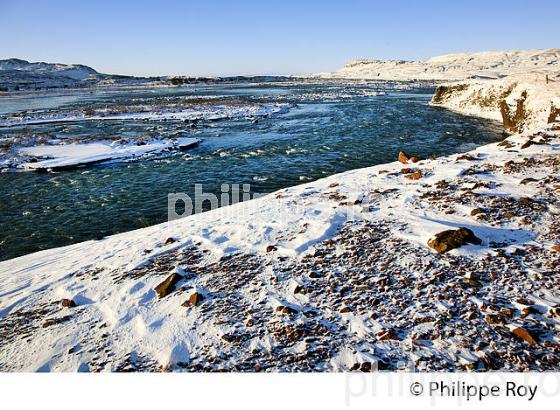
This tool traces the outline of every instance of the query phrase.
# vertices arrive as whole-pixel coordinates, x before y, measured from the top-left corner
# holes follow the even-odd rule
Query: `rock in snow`
[[[168,295],[175,290],[175,286],[182,278],[182,276],[175,272],[170,274],[166,279],[154,288],[155,291],[158,295],[160,299]]]
[[[76,304],[73,300],[69,299],[63,299],[61,300],[61,304],[63,307],[67,307],[71,308],[76,307]]]
[[[445,230],[435,235],[435,238],[429,240],[428,245],[439,253],[444,253],[469,243],[479,245],[482,243],[481,239],[475,236],[472,230],[463,227],[456,230]]]
[[[192,306],[196,306],[200,304],[204,299],[204,297],[201,293],[197,292],[193,292],[189,297],[187,301],[185,301],[182,305],[183,307]]]
[[[511,326],[510,329],[513,334],[518,337],[522,339],[531,345],[536,345],[537,343],[533,336],[525,329],[523,327],[519,327]]]

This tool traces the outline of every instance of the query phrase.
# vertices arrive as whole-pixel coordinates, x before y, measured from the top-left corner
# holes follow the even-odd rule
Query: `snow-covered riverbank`
[[[531,129],[535,129],[560,120],[560,70],[554,73],[532,72],[522,74],[512,75],[500,80],[471,80],[441,85],[437,88],[432,100],[431,104],[435,106],[441,106],[464,114],[493,119],[502,122],[506,131],[513,133]]]
[[[98,240],[32,254],[0,263],[0,369],[37,371],[232,370],[302,370],[329,371],[380,368],[395,369],[405,363],[421,370],[558,369],[559,281],[559,244],[560,128],[557,123],[463,154],[405,164],[397,162],[347,172],[271,194],[265,197],[175,221]],[[440,256],[426,244],[436,233],[467,227],[482,243],[468,244]]]

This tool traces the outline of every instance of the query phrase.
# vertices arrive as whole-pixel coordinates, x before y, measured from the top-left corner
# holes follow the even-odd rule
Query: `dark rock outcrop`
[[[77,306],[75,302],[73,300],[69,299],[62,299],[61,302],[61,304],[63,307],[72,308]]]
[[[473,231],[464,227],[462,227],[456,230],[447,230],[436,234],[434,238],[428,241],[428,246],[432,248],[441,254],[444,253],[468,243],[479,245],[482,243],[482,240],[474,235]]]
[[[439,85],[436,89],[434,94],[432,98],[432,103],[437,104],[441,104],[454,94],[465,90],[468,88],[468,84],[460,84],[456,85]]]
[[[515,111],[513,111],[509,104],[503,99],[499,102],[499,106],[502,117],[503,125],[504,129],[509,132],[514,133],[518,133],[523,131],[524,126],[524,122],[527,116],[527,112],[525,108],[525,101],[527,98],[527,92],[523,91],[520,98],[516,102]]]
[[[550,110],[549,115],[547,121],[549,123],[557,122],[560,121],[560,107],[557,107],[553,105],[552,104]]]

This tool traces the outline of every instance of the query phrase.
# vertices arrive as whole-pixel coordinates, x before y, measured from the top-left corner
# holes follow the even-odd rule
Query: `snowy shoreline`
[[[538,370],[558,370],[558,339],[560,296],[557,292],[559,255],[558,204],[560,125],[541,125],[467,153],[406,164],[395,162],[351,171],[272,193],[265,197],[164,224],[24,256],[0,263],[0,348],[0,371],[37,371],[288,370],[327,371],[368,370],[374,365],[394,371],[399,361],[412,361],[417,370],[530,370],[538,357]],[[442,256],[429,249],[427,241],[440,231],[467,226],[483,243],[463,246]],[[174,272],[176,280],[168,295],[159,299],[154,289]],[[513,332],[522,328],[535,344]],[[71,300],[75,307],[62,306],[60,300]]]

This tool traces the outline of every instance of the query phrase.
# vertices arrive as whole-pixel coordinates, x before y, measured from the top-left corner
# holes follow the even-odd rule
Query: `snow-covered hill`
[[[399,80],[405,81],[414,80],[447,81],[455,81],[473,78],[501,78],[513,74],[536,70],[544,72],[560,70],[560,49],[537,49],[535,50],[498,51],[451,54],[434,57],[424,61],[388,60],[356,60],[334,72],[317,74],[319,77],[328,78]]]
[[[20,59],[13,58],[0,61],[0,92],[29,91],[63,88],[74,88],[103,86],[150,84],[155,85],[160,78],[133,77],[100,73],[91,67],[79,64],[68,64],[37,62],[30,62]]]
[[[37,62],[29,62],[21,59],[11,58],[12,59],[0,60],[0,91],[9,91],[28,90],[76,87],[80,87],[97,84],[101,81],[112,77],[108,75],[99,73],[92,68],[84,65]]]
[[[92,76],[97,77],[106,76],[101,74],[92,68],[84,65],[37,62],[32,63],[25,60],[11,58],[13,59],[0,60],[0,71],[11,71],[31,73],[38,75],[42,74],[47,76],[66,77],[76,80],[82,80]]]

